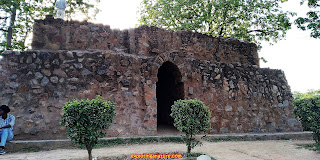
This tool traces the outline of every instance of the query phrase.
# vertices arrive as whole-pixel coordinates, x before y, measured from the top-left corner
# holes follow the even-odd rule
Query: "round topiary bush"
[[[113,121],[113,119],[116,115],[115,111],[116,107],[115,103],[110,101],[105,101],[99,96],[97,96],[96,99],[89,100],[85,100],[77,101],[75,100],[67,102],[63,108],[63,114],[61,124],[66,127],[67,133],[70,139],[77,144],[84,145],[88,151],[89,159],[90,160],[93,158],[91,152],[93,147],[98,143],[98,139],[104,135],[103,130],[107,129]]]
[[[190,153],[192,148],[193,148],[197,145],[202,143],[201,142],[195,139],[194,136],[201,133],[205,132],[211,128],[210,123],[210,119],[211,115],[208,107],[205,106],[204,103],[196,99],[191,99],[189,100],[179,100],[174,102],[171,109],[172,113],[170,114],[172,118],[173,116],[174,122],[174,126],[181,132],[186,133],[185,138],[186,144],[188,148],[186,153]]]

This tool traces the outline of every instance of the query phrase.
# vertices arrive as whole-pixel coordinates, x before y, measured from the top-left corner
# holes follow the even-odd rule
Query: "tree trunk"
[[[221,28],[221,29],[219,33],[219,37],[223,37],[222,36],[224,32],[226,23],[227,23],[226,20],[229,9],[229,7],[227,3],[227,2],[223,5],[225,5],[225,9],[224,7],[225,11],[224,9],[223,21],[221,25],[220,24]]]
[[[211,27],[212,29],[211,25],[213,20],[211,20],[212,18],[213,13],[212,12],[211,14],[213,5],[210,0],[208,0],[207,4],[208,2],[208,8],[207,19],[209,19],[207,23],[208,23],[208,34],[212,35],[211,34],[212,32],[211,31]]]
[[[191,146],[189,145],[187,149],[187,153],[190,153],[191,151]]]
[[[28,30],[27,30],[23,38],[23,44],[25,44],[27,37],[29,33]],[[29,26],[27,22],[26,23],[27,27],[26,25],[27,29]],[[27,14],[25,18],[26,18],[27,21],[28,17]]]
[[[16,17],[16,8],[14,7],[13,6],[12,11],[11,18],[9,28],[8,26],[7,40],[7,44],[6,49],[9,50],[11,49],[12,44],[13,30],[12,28],[14,25]]]
[[[92,147],[86,146],[88,147],[86,147],[88,152],[89,160],[92,160]]]
[[[188,142],[187,153],[190,153],[191,152],[192,138],[192,134],[187,140]]]

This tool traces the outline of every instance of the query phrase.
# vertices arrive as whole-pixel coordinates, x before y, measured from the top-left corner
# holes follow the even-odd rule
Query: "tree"
[[[92,158],[92,150],[94,146],[98,143],[98,138],[103,137],[104,133],[103,130],[107,129],[113,121],[116,114],[115,112],[116,106],[114,102],[107,101],[103,101],[99,95],[96,99],[89,100],[85,100],[77,101],[75,100],[67,102],[63,108],[63,114],[61,124],[66,127],[69,138],[74,142],[81,145],[85,145],[89,156],[89,160],[93,159]]]
[[[187,153],[190,153],[192,148],[193,148],[199,144],[201,144],[202,143],[193,137],[197,134],[203,133],[211,128],[210,123],[210,119],[211,115],[209,109],[204,104],[204,103],[196,99],[192,99],[190,100],[179,100],[174,102],[171,109],[172,113],[170,114],[171,116],[174,120],[174,126],[181,132],[185,133],[185,139],[187,147]]]
[[[284,38],[287,32],[291,28],[291,24],[289,21],[289,16],[293,16],[295,13],[281,11],[281,7],[278,5],[283,1],[279,0],[191,0],[187,1],[177,0],[143,0],[141,4],[140,13],[141,17],[139,21],[141,25],[149,25],[174,30],[188,30],[195,31],[214,36],[225,37],[232,37],[240,39],[244,39],[253,42],[259,43],[263,40],[270,42],[276,42]]]
[[[310,97],[318,95],[320,95],[320,89],[318,90],[310,89],[312,90],[308,90],[308,92],[304,93],[299,92],[295,91],[293,92],[293,96],[294,100],[296,100]]]
[[[26,42],[27,36],[31,33],[33,24],[35,19],[44,18],[44,15],[49,14],[54,14],[55,10],[54,5],[57,0],[0,0],[0,30],[3,32],[0,36],[0,53],[6,49],[25,50],[29,46]],[[87,19],[93,17],[97,14],[99,10],[88,0],[67,0],[68,6],[66,9],[66,16],[69,20],[75,15],[79,16],[83,16]],[[94,0],[94,2],[100,2],[100,0]]]
[[[319,148],[320,146],[320,96],[320,89],[318,90],[312,90],[308,92],[303,94],[299,93],[293,97],[295,97],[294,103],[294,113],[299,121],[300,121],[304,130],[311,131],[313,132],[313,138],[316,142]]]
[[[0,19],[0,29],[3,33],[0,38],[1,39],[1,43],[0,43],[2,52],[5,49],[11,49],[15,48],[16,49],[22,50],[26,49],[24,44],[26,40],[27,35],[31,30],[31,26],[30,19],[35,16],[35,12],[38,8],[39,3],[42,3],[39,1],[34,1],[34,3],[29,3],[25,1],[19,0],[3,0],[1,1],[0,14],[1,18]]]
[[[308,0],[308,5],[311,10],[308,12],[307,13],[306,17],[300,17],[295,20],[295,24],[297,24],[298,28],[299,28],[304,31],[307,30],[311,30],[310,37],[317,38],[319,38],[320,40],[320,10],[319,12],[320,6],[320,0]],[[305,0],[302,0],[300,5],[304,4]]]

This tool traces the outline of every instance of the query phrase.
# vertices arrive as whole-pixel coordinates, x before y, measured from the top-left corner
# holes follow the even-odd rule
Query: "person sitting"
[[[0,106],[0,136],[1,140],[0,145],[0,155],[5,154],[5,150],[4,150],[6,142],[12,140],[14,135],[13,132],[13,127],[15,123],[15,116],[8,114],[10,111],[9,107],[5,105],[1,105],[3,106]]]

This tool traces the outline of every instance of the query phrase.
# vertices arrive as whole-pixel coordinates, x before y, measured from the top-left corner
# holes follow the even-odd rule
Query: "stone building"
[[[114,136],[157,135],[158,126],[172,126],[172,120],[169,115],[171,106],[174,100],[196,98],[204,102],[210,109],[212,116],[210,121],[213,127],[209,134],[223,133],[276,132],[301,131],[300,123],[293,116],[292,95],[283,71],[264,68],[259,68],[259,61],[256,44],[230,38],[218,38],[189,31],[169,31],[154,27],[143,26],[135,29],[123,30],[111,30],[109,26],[73,21],[67,22],[47,17],[45,20],[37,20],[34,25],[32,50],[23,52],[5,51],[0,62],[0,103],[9,105],[12,109],[12,113],[17,116],[15,128],[16,139],[45,139],[66,138],[65,128],[60,125],[61,115],[61,110],[65,102],[75,99],[90,99],[100,95],[106,100],[114,101],[117,105],[115,121],[108,130],[108,136]]]

